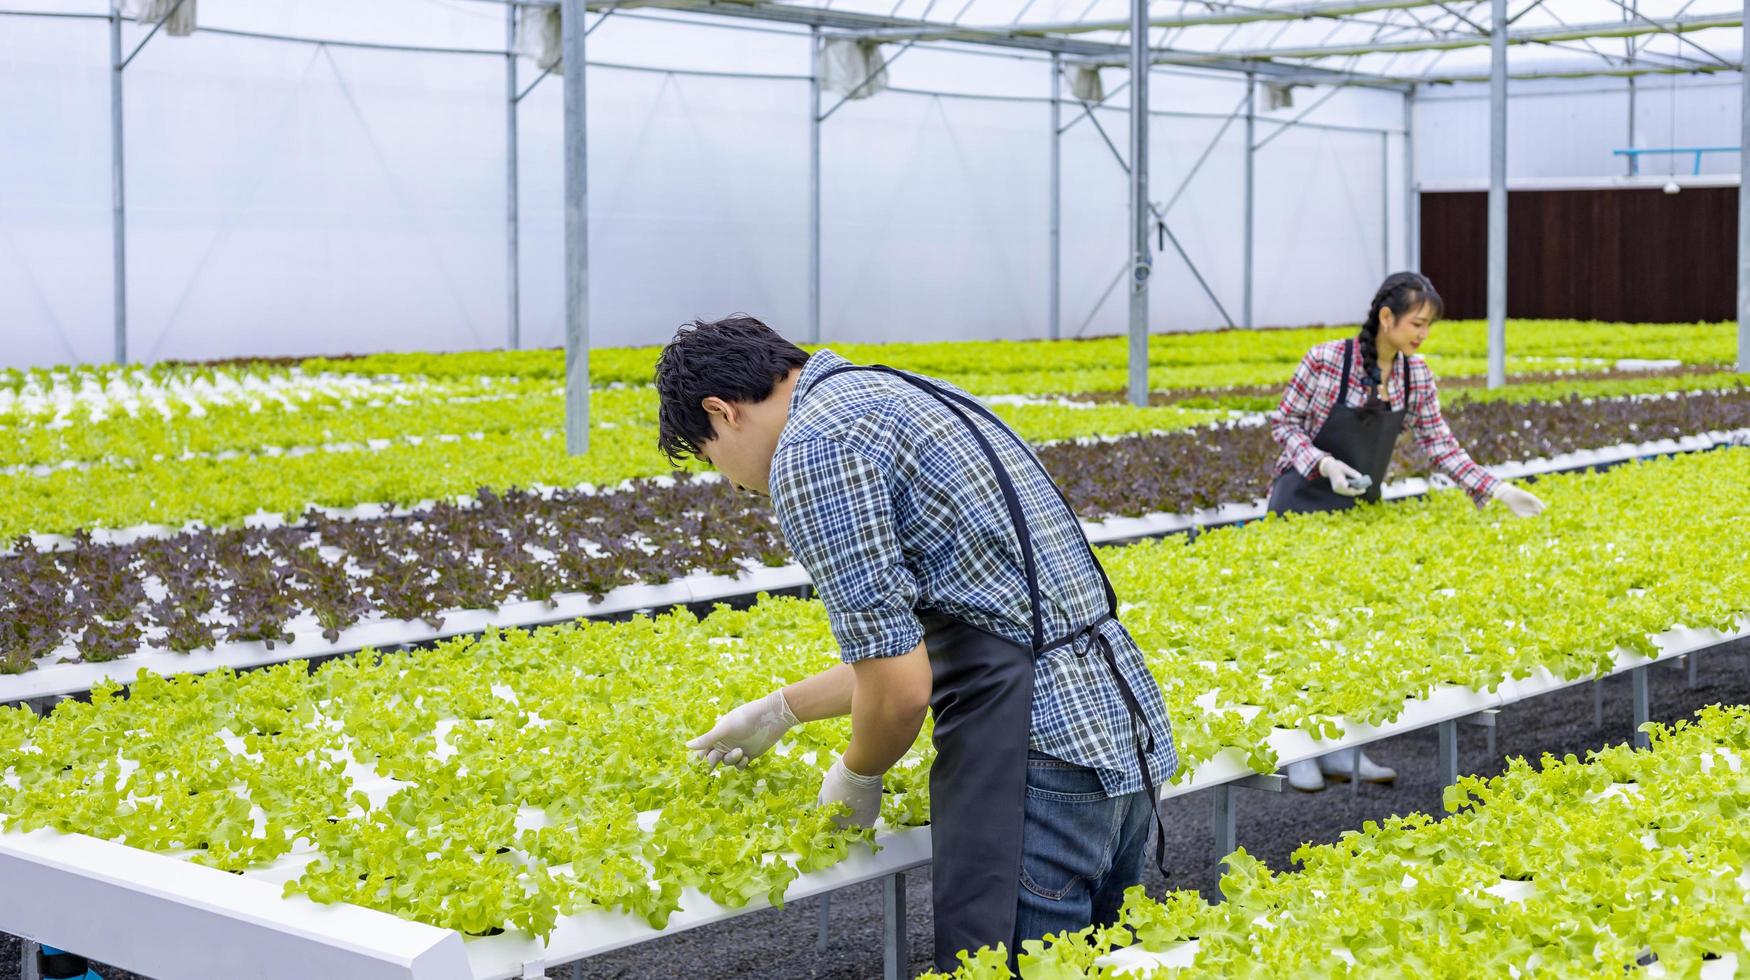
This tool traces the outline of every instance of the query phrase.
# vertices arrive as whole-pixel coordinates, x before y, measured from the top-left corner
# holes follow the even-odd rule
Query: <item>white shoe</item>
[[[1312,759],[1290,764],[1287,769],[1288,784],[1293,788],[1303,792],[1318,792],[1326,786],[1317,761]]]
[[[1324,775],[1345,782],[1351,779],[1356,749],[1336,751],[1321,757],[1317,760],[1320,769]],[[1359,752],[1359,768],[1361,781],[1372,783],[1388,783],[1394,781],[1397,775],[1394,769],[1379,764],[1370,759],[1365,752]]]

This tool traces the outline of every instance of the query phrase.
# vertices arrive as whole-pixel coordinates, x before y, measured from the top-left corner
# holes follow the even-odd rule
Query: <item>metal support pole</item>
[[[1392,269],[1390,250],[1391,227],[1390,212],[1391,187],[1389,179],[1389,133],[1383,130],[1380,134],[1381,142],[1381,195],[1382,217],[1381,231],[1382,263],[1382,279],[1390,276]]]
[[[1151,273],[1150,212],[1148,195],[1149,60],[1147,0],[1130,0],[1130,181],[1129,209],[1132,259],[1129,311],[1129,366],[1128,393],[1130,404],[1146,407],[1149,396],[1149,301],[1148,281]]]
[[[1637,130],[1637,80],[1632,74],[1626,78],[1627,88],[1627,138],[1626,147],[1630,149],[1636,148]],[[1637,39],[1633,36],[1626,38],[1627,58],[1630,65],[1634,64],[1637,45]],[[1633,2],[1622,10],[1624,21],[1632,21],[1638,10],[1638,2]],[[1631,153],[1627,155],[1630,176],[1634,176],[1638,171],[1639,155]]]
[[[1698,655],[1693,653],[1685,657],[1687,670],[1687,685],[1689,689],[1696,689],[1698,686]]]
[[[821,46],[820,27],[814,26],[811,30],[809,133],[809,284],[808,339],[810,343],[820,343],[821,333],[821,148],[820,144],[821,118]]]
[[[897,872],[882,879],[883,894],[882,898],[884,922],[883,941],[883,980],[904,980],[910,975],[908,967],[907,909],[904,872]]]
[[[1404,268],[1415,271],[1420,270],[1419,251],[1419,197],[1417,188],[1414,146],[1414,121],[1415,91],[1413,85],[1404,95],[1403,171],[1404,193],[1405,260]]]
[[[1050,339],[1058,339],[1061,335],[1061,99],[1062,69],[1061,54],[1053,52],[1051,62],[1051,90],[1050,113],[1051,136],[1050,155],[1049,233],[1049,303],[1048,322]]]
[[[1499,709],[1489,708],[1459,719],[1461,723],[1471,726],[1485,728],[1487,752],[1492,758],[1496,753],[1496,730],[1498,726]]]
[[[1350,750],[1350,785],[1352,796],[1358,796],[1362,780],[1360,776],[1362,750],[1359,745]]]
[[[1448,720],[1437,725],[1439,778],[1442,786],[1450,786],[1456,784],[1458,776],[1458,759],[1457,726],[1456,721]]]
[[[1750,152],[1740,152],[1740,163],[1738,251],[1738,345],[1737,368],[1738,372],[1750,372]],[[1740,72],[1741,118],[1741,147],[1750,147],[1750,72]],[[1750,17],[1746,17],[1743,32],[1744,43],[1750,43]],[[1750,51],[1750,46],[1741,50]]]
[[[573,455],[585,454],[589,449],[588,288],[588,266],[586,52],[585,0],[561,0],[562,24],[564,179],[566,394],[566,450]]]
[[[506,210],[507,312],[507,347],[513,350],[520,348],[519,168],[518,86],[516,53],[516,3],[506,4]]]
[[[1248,73],[1245,112],[1244,158],[1243,255],[1242,262],[1243,284],[1243,306],[1242,325],[1247,328],[1254,328],[1254,283],[1253,276],[1255,239],[1255,108],[1256,74]]]
[[[822,894],[817,915],[817,929],[816,952],[817,958],[825,955],[829,946],[830,908],[831,892]]]
[[[127,363],[127,283],[125,199],[123,72],[124,64],[122,57],[120,0],[111,0],[109,20],[110,60],[110,118],[112,197],[113,359],[118,365]]]
[[[1211,826],[1217,862],[1224,862],[1226,856],[1232,853],[1236,846],[1236,830],[1234,800],[1233,796],[1234,788],[1229,784],[1222,784],[1213,788],[1211,796]]]
[[[1634,730],[1633,743],[1636,747],[1643,748],[1650,746],[1650,741],[1645,732],[1641,731],[1641,726],[1650,721],[1650,712],[1647,669],[1642,667],[1631,671],[1633,690],[1633,700]]]
[[[21,940],[20,947],[19,975],[22,980],[38,980],[37,965],[37,953],[40,945],[34,941],[26,938]]]
[[[1630,76],[1626,79],[1627,87],[1627,141],[1626,146],[1630,149],[1636,148],[1637,81],[1634,76]],[[1638,170],[1638,154],[1627,154],[1626,159],[1629,169],[1629,176],[1635,176]]]
[[[1287,780],[1279,773],[1265,774],[1254,774],[1214,786],[1211,798],[1211,827],[1215,845],[1217,862],[1222,862],[1237,846],[1235,817],[1237,810],[1235,792],[1244,789],[1280,793]]]
[[[1593,682],[1594,718],[1594,728],[1603,728],[1603,679],[1601,678]]]
[[[1491,60],[1490,87],[1490,185],[1488,201],[1487,255],[1488,388],[1505,386],[1505,321],[1507,313],[1507,236],[1508,202],[1506,184],[1507,122],[1507,53],[1508,17],[1506,0],[1491,0],[1492,19],[1490,26]]]

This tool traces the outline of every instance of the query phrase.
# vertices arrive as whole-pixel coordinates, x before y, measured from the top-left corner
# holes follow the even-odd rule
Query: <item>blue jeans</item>
[[[1151,802],[1144,791],[1108,798],[1095,770],[1029,751],[1024,817],[1021,881],[1012,956],[1019,954],[1021,942],[1064,930],[1079,930],[1091,924],[1107,925],[1115,921],[1126,889],[1140,882],[1146,863],[1152,821]]]

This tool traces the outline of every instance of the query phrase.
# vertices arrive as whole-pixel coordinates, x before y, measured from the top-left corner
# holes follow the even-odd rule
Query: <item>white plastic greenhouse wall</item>
[[[125,74],[131,359],[499,347],[507,342],[504,58],[354,49],[200,34],[152,40]],[[608,18],[588,39],[592,343],[610,345],[659,343],[683,320],[747,310],[800,338],[807,320],[808,33],[769,25],[698,26],[673,15],[633,11]],[[1012,52],[920,46],[890,67],[891,91],[847,103],[822,125],[822,337],[829,341],[1045,336],[1048,329],[1049,61]],[[0,17],[0,367],[108,360],[112,351],[108,34],[103,20]],[[1256,324],[1352,322],[1386,269],[1406,263],[1401,94],[1345,89],[1257,153]],[[1182,194],[1178,186],[1245,94],[1239,76],[1156,70],[1150,193],[1229,317],[1242,317],[1243,124],[1234,123]],[[1126,259],[1126,182],[1096,128],[1082,121],[1063,138],[1063,335],[1122,332],[1126,310],[1115,280]],[[200,0],[201,25],[335,39],[503,50],[504,9],[460,0],[299,1]],[[1617,176],[1628,133],[1625,81],[1515,83],[1510,118],[1511,177]],[[561,343],[560,86],[548,78],[520,106],[522,345]],[[1642,145],[1736,145],[1737,77],[1639,79],[1636,122]],[[1415,156],[1420,181],[1480,179],[1487,175],[1486,86],[1441,86],[1418,95]],[[1169,246],[1158,254],[1151,320],[1156,329],[1209,329],[1226,321]],[[103,13],[105,0],[0,0],[7,9]],[[1299,89],[1296,108],[1266,112],[1260,87],[1260,140],[1323,94]],[[1121,95],[1098,115],[1122,146],[1125,108]],[[752,80],[628,68],[784,75]],[[1737,157],[1723,154],[1706,169],[1734,171]],[[129,49],[145,32],[128,23]],[[519,59],[524,85],[538,72]]]

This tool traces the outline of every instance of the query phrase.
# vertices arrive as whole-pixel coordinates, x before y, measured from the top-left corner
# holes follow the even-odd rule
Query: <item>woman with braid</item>
[[[1312,348],[1300,363],[1277,410],[1270,415],[1272,435],[1281,448],[1268,504],[1271,513],[1295,513],[1353,508],[1356,498],[1377,501],[1405,419],[1433,467],[1467,491],[1479,507],[1495,499],[1521,518],[1537,515],[1544,506],[1535,496],[1496,477],[1475,463],[1454,437],[1440,412],[1435,380],[1425,360],[1416,354],[1444,307],[1431,281],[1416,272],[1399,272],[1387,278],[1375,295],[1367,319],[1356,338],[1322,343]],[[1351,749],[1289,765],[1289,784],[1308,793],[1323,788],[1325,776],[1379,782],[1395,780],[1396,772]]]

